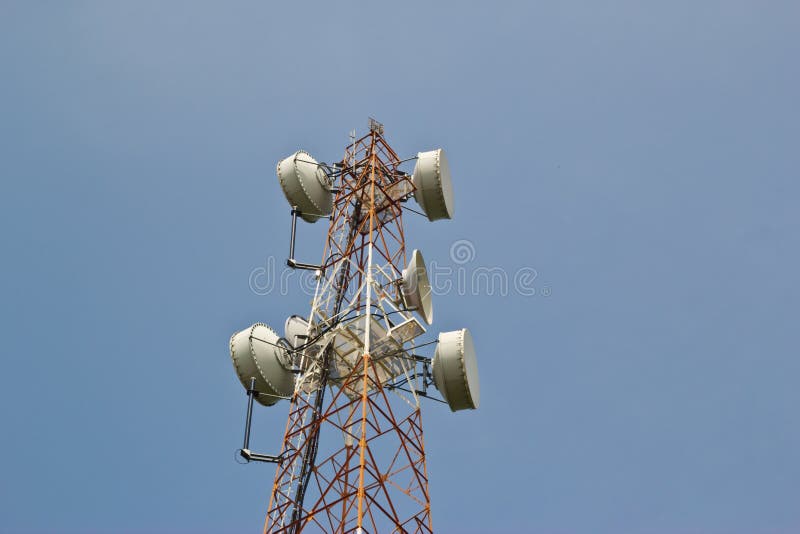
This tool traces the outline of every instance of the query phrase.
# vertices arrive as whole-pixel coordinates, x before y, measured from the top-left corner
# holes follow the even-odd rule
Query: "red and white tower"
[[[278,163],[278,178],[293,211],[289,267],[314,270],[317,285],[308,318],[289,317],[283,338],[261,323],[232,336],[231,354],[237,373],[250,398],[242,456],[248,460],[274,461],[277,467],[263,532],[433,532],[420,401],[436,388],[453,411],[478,407],[479,399],[477,369],[471,336],[467,330],[443,333],[427,343],[425,326],[432,322],[431,291],[420,251],[407,252],[403,221],[405,202],[414,197],[430,221],[453,217],[453,197],[447,160],[442,149],[418,154],[412,175],[401,171],[402,160],[385,140],[382,125],[371,119],[369,132],[348,146],[341,162],[329,166],[300,151]],[[269,406],[283,399],[289,400],[289,414],[280,454],[270,457],[249,450],[250,416],[253,400]],[[294,259],[295,225],[298,217],[310,223],[325,217],[331,221],[320,265],[301,264]],[[433,358],[422,356],[436,345]]]

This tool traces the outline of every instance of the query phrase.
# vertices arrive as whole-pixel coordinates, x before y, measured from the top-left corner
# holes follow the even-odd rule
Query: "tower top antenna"
[[[277,167],[278,182],[292,210],[288,267],[313,270],[316,287],[308,317],[293,315],[286,321],[283,337],[261,322],[233,335],[230,346],[234,368],[248,396],[244,443],[239,455],[248,461],[277,463],[263,532],[296,534],[306,529],[334,533],[416,532],[429,534],[433,531],[420,403],[425,398],[445,404],[453,411],[478,409],[480,395],[475,349],[468,329],[440,333],[435,340],[424,339],[433,320],[431,285],[421,251],[414,250],[408,259],[403,216],[407,210],[433,221],[453,218],[454,202],[449,167],[443,149],[434,149],[401,159],[384,137],[384,125],[369,117],[369,133],[357,139],[354,131],[342,158],[329,165],[300,150],[280,161]],[[290,405],[285,432],[278,455],[255,453],[249,447],[253,402],[265,406]],[[294,259],[297,218],[309,223],[327,221],[327,238],[319,264],[303,263]],[[412,174],[401,169],[403,163],[416,161]],[[424,213],[406,207],[413,198]]]
[[[380,135],[384,135],[384,128],[383,124],[379,122],[370,116],[369,121],[369,130],[377,133]]]

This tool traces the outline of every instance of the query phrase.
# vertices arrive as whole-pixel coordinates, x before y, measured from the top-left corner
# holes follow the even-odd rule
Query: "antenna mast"
[[[301,151],[279,163],[278,176],[293,209],[292,254],[294,250],[294,222],[298,216],[310,222],[328,216],[330,220],[325,247],[320,265],[301,264],[290,258],[289,266],[316,270],[316,288],[308,320],[294,316],[287,321],[285,339],[256,337],[256,326],[232,336],[232,356],[239,377],[251,397],[242,456],[249,460],[275,461],[277,467],[263,532],[336,532],[432,532],[420,399],[428,396],[428,385],[435,385],[453,410],[478,407],[477,367],[469,331],[465,330],[441,334],[434,360],[415,354],[420,347],[436,343],[419,343],[425,329],[412,311],[430,323],[432,315],[430,290],[422,256],[416,250],[408,267],[403,222],[403,204],[413,195],[431,220],[452,217],[452,194],[447,163],[441,150],[419,154],[413,177],[399,169],[403,162],[385,140],[383,125],[371,118],[368,133],[349,144],[341,161],[330,168]],[[250,453],[248,442],[252,394],[260,403],[270,405],[288,396],[291,407],[279,456]],[[283,385],[290,374],[294,376],[291,392]]]

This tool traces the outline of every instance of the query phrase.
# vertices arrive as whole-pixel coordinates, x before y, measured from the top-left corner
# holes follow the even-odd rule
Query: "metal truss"
[[[335,199],[325,248],[317,275],[317,285],[309,319],[308,341],[294,357],[298,375],[266,518],[264,532],[299,532],[305,530],[335,533],[356,532],[432,532],[430,506],[419,395],[413,384],[427,380],[416,371],[418,361],[413,355],[414,337],[421,332],[411,314],[400,305],[398,283],[406,262],[403,205],[415,188],[409,176],[398,169],[402,162],[383,137],[383,126],[372,120],[369,133],[347,146],[343,160],[334,166]],[[408,389],[391,387],[396,383],[410,384]]]

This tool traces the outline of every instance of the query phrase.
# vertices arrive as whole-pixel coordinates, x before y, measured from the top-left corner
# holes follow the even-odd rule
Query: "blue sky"
[[[453,265],[449,251],[455,241],[469,239],[476,255],[464,268],[536,269],[535,294],[437,294],[435,331],[470,327],[478,350],[482,385],[481,410],[454,414],[432,402],[424,410],[434,526],[438,532],[632,533],[792,533],[800,531],[799,328],[800,216],[799,209],[800,6],[795,2],[675,2],[381,3],[141,2],[1,2],[0,7],[0,322],[3,356],[0,377],[0,532],[255,532],[262,524],[274,469],[236,464],[245,400],[226,353],[229,334],[259,320],[280,327],[287,315],[307,312],[309,298],[298,287],[262,296],[249,288],[250,273],[285,255],[290,219],[273,171],[276,161],[301,147],[327,162],[341,158],[349,130],[364,131],[368,115],[383,121],[388,139],[403,157],[441,146],[448,152],[457,200],[455,220],[431,224],[415,216],[407,222],[407,242],[439,265]],[[278,446],[287,406],[258,410],[253,440],[265,452]],[[318,256],[324,228],[321,224],[301,227],[305,258]]]

